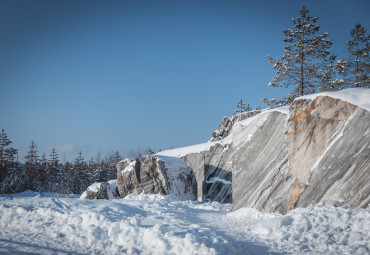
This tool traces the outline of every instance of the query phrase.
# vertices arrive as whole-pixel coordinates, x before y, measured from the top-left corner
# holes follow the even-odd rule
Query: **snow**
[[[302,99],[308,99],[313,100],[317,98],[319,96],[326,96],[342,100],[350,103],[367,110],[370,111],[370,89],[364,88],[351,88],[347,89],[344,89],[339,91],[331,92],[325,92],[308,95],[296,98],[295,100]]]
[[[135,169],[135,167],[136,161],[131,161],[133,162],[130,162],[128,166],[121,171],[122,173],[125,172],[134,171]]]
[[[0,254],[247,254],[370,254],[370,209],[353,209],[347,206],[341,207],[318,205],[293,210],[286,215],[259,212],[255,209],[244,208],[231,213],[231,204],[221,204],[216,202],[176,201],[169,196],[157,195],[129,195],[124,199],[102,200],[84,200],[56,197],[53,193],[41,194],[30,191],[21,194],[0,196]]]
[[[93,192],[98,192],[99,190],[100,188],[101,190],[101,183],[95,182],[95,183],[88,187],[88,189],[92,191]]]
[[[209,142],[201,144],[184,147],[172,149],[171,150],[167,150],[154,154],[158,156],[181,157],[192,153],[198,153],[209,150],[211,147],[217,144],[221,144],[224,147],[232,142],[232,135],[230,135],[225,138],[224,139],[212,142]]]
[[[211,183],[220,182],[222,182],[224,184],[230,184],[231,186],[232,182],[227,180],[226,180],[219,177],[213,177],[208,181],[205,182],[209,184]]]
[[[115,179],[116,180],[112,180],[108,181],[109,186],[108,187],[107,191],[108,199],[113,199],[115,198],[114,195],[115,192],[117,187],[117,180]]]

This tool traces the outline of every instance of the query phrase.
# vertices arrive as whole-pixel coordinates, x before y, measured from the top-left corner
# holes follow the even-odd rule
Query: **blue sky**
[[[272,0],[250,1],[133,1],[72,1],[0,0],[0,98],[0,127],[5,129],[15,148],[19,149],[19,159],[23,158],[32,140],[38,145],[39,154],[50,154],[51,147],[55,146],[61,158],[72,161],[80,149],[87,160],[100,152],[103,156],[118,149],[124,155],[131,149],[150,147],[155,150],[177,147],[206,142],[223,117],[232,115],[238,101],[242,99],[254,107],[262,105],[261,98],[286,95],[290,90],[266,87],[275,73],[266,58],[267,54],[273,57],[279,57],[283,54],[282,29],[291,28],[291,18],[299,15],[298,10],[304,5],[309,9],[311,15],[319,17],[320,32],[329,32],[329,37],[333,42],[332,50],[340,57],[346,57],[346,42],[350,39],[349,32],[357,21],[370,30],[370,1],[347,0],[323,1]]]

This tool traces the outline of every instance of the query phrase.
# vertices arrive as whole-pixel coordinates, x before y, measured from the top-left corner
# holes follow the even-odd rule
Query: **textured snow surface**
[[[41,195],[32,191],[10,196],[4,195],[0,196],[0,254],[370,254],[370,209],[352,209],[348,207],[337,207],[318,205],[294,210],[285,215],[260,212],[254,209],[245,208],[232,212],[230,204],[210,203],[203,203],[192,201],[175,201],[170,196],[156,195],[130,195],[124,199],[102,200],[85,200],[62,198],[49,193]]]
[[[340,99],[342,100],[358,106],[369,111],[370,111],[370,89],[362,88],[349,88],[351,89],[346,89],[338,91],[332,92],[325,92],[308,95],[296,98],[295,100],[302,99],[309,99],[313,100],[317,97],[320,96],[328,96],[334,98]]]

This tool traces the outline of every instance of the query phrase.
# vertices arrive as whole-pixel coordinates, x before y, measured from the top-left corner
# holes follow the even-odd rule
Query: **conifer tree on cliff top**
[[[263,102],[271,106],[279,106],[289,104],[298,96],[314,93],[318,87],[329,81],[328,77],[328,73],[333,71],[329,67],[332,66],[336,58],[333,54],[332,56],[330,49],[332,42],[327,39],[328,33],[317,34],[320,28],[316,23],[319,18],[310,16],[307,9],[304,6],[300,11],[300,17],[292,18],[293,29],[284,29],[283,33],[285,37],[283,41],[287,44],[284,48],[284,53],[282,57],[277,59],[267,56],[268,60],[273,66],[277,73],[268,85],[274,87],[293,87],[293,91],[285,97],[281,99],[276,98],[270,99],[264,98]]]
[[[350,33],[352,38],[353,39],[347,42],[348,47],[348,51],[351,55],[350,57],[349,64],[351,76],[349,79],[350,84],[355,87],[370,87],[370,79],[369,75],[370,69],[370,58],[369,54],[370,46],[370,35],[366,34],[366,30],[361,24],[357,23]]]

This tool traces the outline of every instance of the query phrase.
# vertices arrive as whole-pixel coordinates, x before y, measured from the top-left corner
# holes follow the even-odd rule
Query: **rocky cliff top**
[[[343,101],[348,102],[352,104],[362,108],[368,111],[370,111],[370,89],[364,88],[348,88],[350,89],[339,90],[341,91],[329,92],[323,92],[304,96],[296,98],[295,101],[298,100],[304,99],[313,100],[320,96],[327,96],[332,98],[339,99]]]

